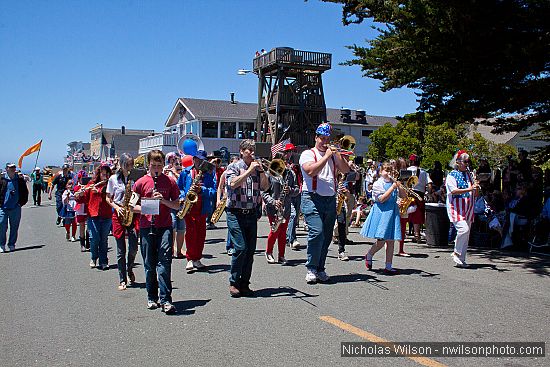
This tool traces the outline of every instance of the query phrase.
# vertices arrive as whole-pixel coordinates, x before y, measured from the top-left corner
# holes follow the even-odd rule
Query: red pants
[[[186,230],[185,234],[186,250],[186,258],[193,261],[200,260],[202,257],[204,248],[206,233],[206,219],[207,215],[202,215],[194,213],[191,211],[185,216]]]
[[[69,234],[69,231],[72,225],[72,236],[74,237],[76,234],[77,227],[77,223],[76,220],[74,220],[69,224],[65,224],[64,226],[66,230],[66,233]]]
[[[285,253],[286,239],[286,234],[288,223],[288,218],[286,218],[285,222],[280,224],[276,232],[273,232],[270,230],[267,240],[267,246],[266,253],[271,254],[273,253],[274,245],[278,239],[278,256],[283,258]],[[275,218],[272,216],[268,216],[269,221],[270,225],[274,222]]]

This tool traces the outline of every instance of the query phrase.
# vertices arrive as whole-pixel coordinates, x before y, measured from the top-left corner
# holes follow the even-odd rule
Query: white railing
[[[139,154],[143,154],[155,149],[163,151],[171,151],[176,149],[176,145],[178,140],[178,135],[171,133],[163,133],[150,136],[146,137],[139,140]]]

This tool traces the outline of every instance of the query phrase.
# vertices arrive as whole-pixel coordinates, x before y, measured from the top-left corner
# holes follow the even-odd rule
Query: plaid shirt
[[[256,207],[261,200],[260,181],[260,173],[256,171],[246,178],[239,187],[232,189],[230,185],[231,181],[236,177],[241,175],[249,168],[242,159],[229,165],[226,170],[226,175],[227,195],[228,199],[227,204],[227,208],[252,209]]]

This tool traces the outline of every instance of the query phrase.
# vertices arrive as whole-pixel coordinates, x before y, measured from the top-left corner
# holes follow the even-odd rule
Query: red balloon
[[[187,167],[189,167],[193,165],[193,156],[189,155],[186,155],[181,158],[181,160],[182,166],[186,168]]]

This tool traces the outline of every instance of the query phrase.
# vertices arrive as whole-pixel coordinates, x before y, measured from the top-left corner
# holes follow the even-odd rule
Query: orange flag
[[[21,168],[22,166],[22,162],[24,157],[29,155],[35,152],[40,151],[42,142],[42,140],[41,140],[36,144],[34,145],[29,148],[23,153],[19,159],[18,163],[18,167]]]

